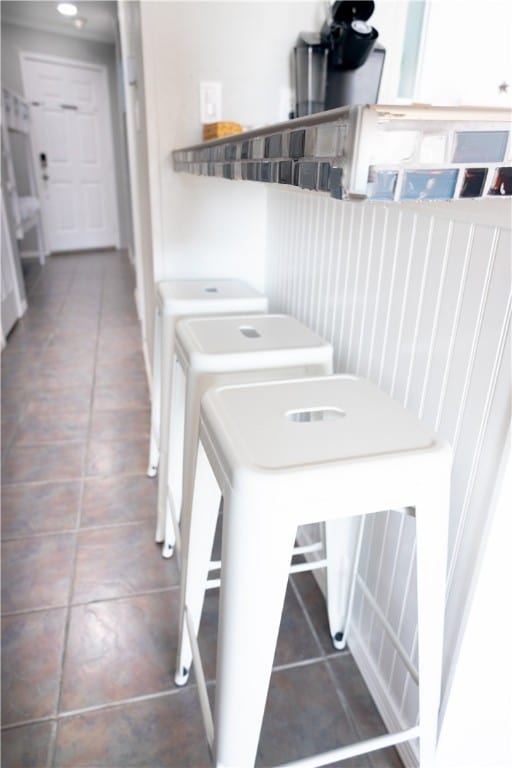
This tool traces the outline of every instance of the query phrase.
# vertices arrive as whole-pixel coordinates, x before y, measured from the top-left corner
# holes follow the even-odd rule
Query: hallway
[[[149,397],[134,299],[133,269],[122,251],[51,257],[45,268],[31,263],[25,272],[29,309],[12,333],[2,354],[2,768],[65,766],[174,768],[201,768],[210,764],[195,684],[179,690],[173,683],[174,655],[177,643],[178,575],[175,560],[164,561],[153,539],[157,481],[146,478],[149,426]],[[265,767],[382,733],[385,729],[350,654],[333,652],[327,633],[322,599],[311,574],[295,574],[290,580],[257,764]],[[206,676],[214,694],[216,592],[207,593],[201,644]],[[339,763],[354,768],[401,768],[394,748]]]

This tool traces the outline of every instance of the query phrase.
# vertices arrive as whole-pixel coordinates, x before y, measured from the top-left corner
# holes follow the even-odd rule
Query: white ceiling
[[[58,3],[45,0],[2,0],[0,7],[1,21],[18,25],[100,42],[111,43],[115,42],[115,20],[117,12],[115,1],[101,0],[72,0],[78,9],[78,16],[86,19],[85,26],[81,29],[75,28],[72,19],[62,16],[56,9]]]

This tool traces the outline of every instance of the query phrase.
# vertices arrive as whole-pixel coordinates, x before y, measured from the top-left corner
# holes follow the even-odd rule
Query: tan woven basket
[[[203,124],[203,141],[219,138],[242,132],[242,127],[239,123],[224,121],[215,122],[207,124]]]

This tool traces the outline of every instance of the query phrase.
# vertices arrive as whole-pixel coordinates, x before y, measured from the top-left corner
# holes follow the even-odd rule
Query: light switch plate
[[[200,118],[202,124],[217,122],[221,120],[222,98],[222,88],[220,82],[212,81],[200,81]]]
[[[294,111],[295,107],[295,93],[290,87],[281,87],[279,91],[279,110],[277,118],[277,122],[289,121],[290,117],[290,113]]]

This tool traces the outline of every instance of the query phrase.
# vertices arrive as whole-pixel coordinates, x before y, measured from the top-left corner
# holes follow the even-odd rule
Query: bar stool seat
[[[184,375],[184,393],[175,387],[171,402],[171,423],[169,457],[171,468],[168,491],[165,539],[163,554],[168,557],[180,543],[179,518],[190,513],[199,435],[200,398],[208,387],[225,384],[328,374],[332,372],[332,345],[290,315],[262,314],[187,319],[179,322],[176,328],[176,352],[173,379],[177,383]],[[182,430],[178,429],[178,418],[175,414],[180,408],[179,399],[185,402]]]
[[[421,767],[428,768],[433,764],[440,693],[451,450],[403,407],[367,380],[345,375],[224,387],[208,390],[202,399],[199,448],[192,514],[182,523],[183,552],[180,641],[177,660],[178,683],[194,662],[207,734],[218,768],[248,768],[254,765],[283,605],[290,561],[297,525],[326,521],[327,555],[327,613],[338,610],[329,599],[329,573],[340,574],[337,523],[357,516],[361,522],[366,513],[397,509],[416,517],[418,622],[419,722],[403,730],[286,764],[296,766],[319,766],[419,737]],[[224,495],[223,527],[215,707],[215,719],[211,718],[196,637],[200,619],[217,510],[215,488]],[[354,592],[353,585],[342,632],[350,645],[350,613]],[[351,566],[355,574],[362,541],[361,533]]]
[[[159,485],[158,509],[155,539],[158,543],[164,541],[165,517],[165,498],[167,486],[169,432],[168,434],[170,393],[172,388],[172,362],[174,350],[175,327],[178,320],[185,317],[206,315],[267,312],[269,299],[242,281],[230,279],[161,280],[156,286],[156,299],[150,441],[149,463],[147,473],[150,478],[156,476],[159,466],[164,479]]]

